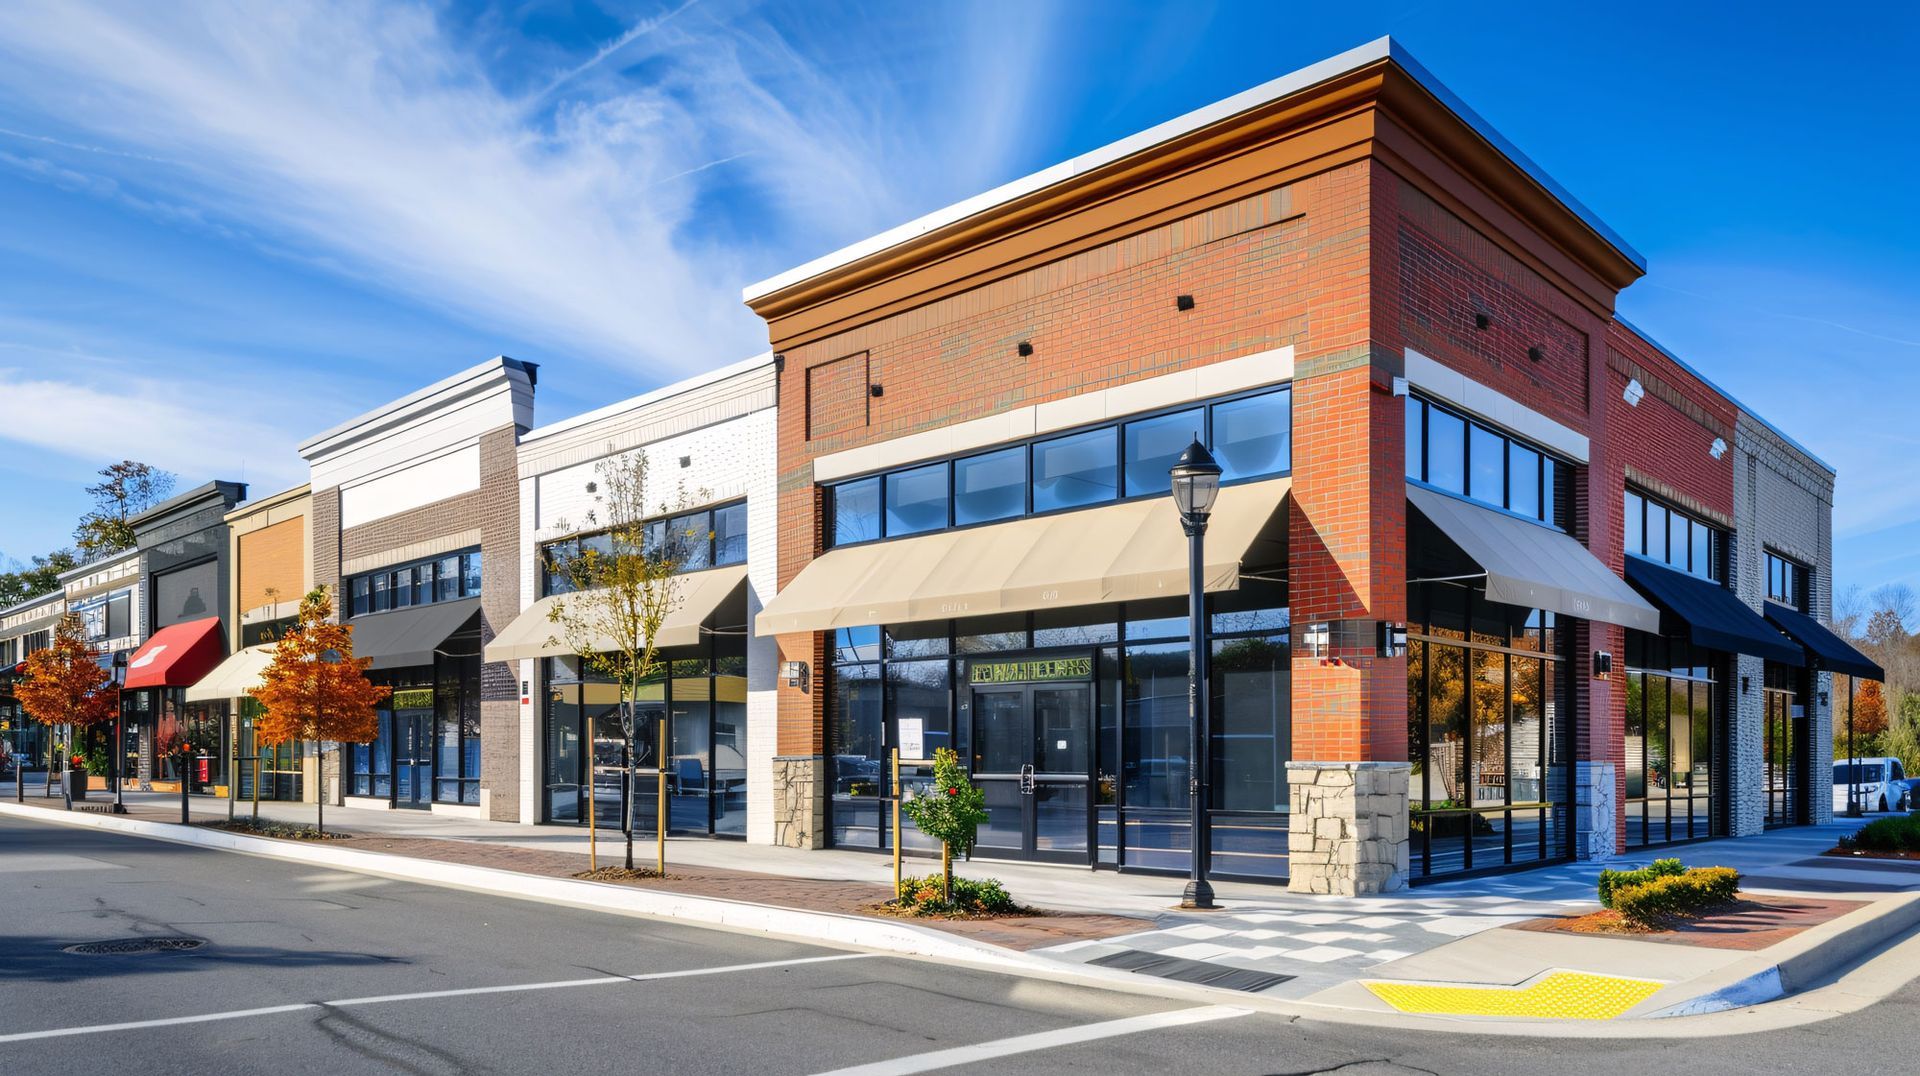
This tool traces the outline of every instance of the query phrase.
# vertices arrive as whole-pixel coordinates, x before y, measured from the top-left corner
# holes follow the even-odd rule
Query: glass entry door
[[[1796,755],[1794,709],[1795,695],[1787,691],[1769,689],[1764,691],[1764,707],[1765,826],[1795,825],[1800,822],[1798,807],[1801,792],[1798,771],[1801,761]]]
[[[394,799],[397,808],[428,808],[431,802],[432,776],[432,709],[396,709],[392,714],[393,734]]]
[[[1092,690],[1087,684],[994,688],[973,694],[973,779],[984,790],[989,821],[980,828],[976,851],[987,856],[1087,863],[1089,852],[1092,722]]]

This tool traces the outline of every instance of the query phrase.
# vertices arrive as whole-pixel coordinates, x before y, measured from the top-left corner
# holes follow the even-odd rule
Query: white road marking
[[[903,1076],[956,1066],[973,1064],[997,1058],[1165,1028],[1184,1026],[1248,1015],[1254,1010],[1230,1006],[1203,1006],[1078,1026],[908,1056],[834,1070],[817,1076]]]
[[[108,1032],[237,1019],[319,1008],[315,1003],[300,1003],[280,1006],[179,1017],[8,1034],[0,1036],[0,1043],[4,1043]]]
[[[583,979],[384,995],[248,1009],[158,1019],[0,1034],[0,1043],[7,1043],[239,1019],[315,1009],[373,1005],[452,997],[611,985],[721,974],[869,958],[881,954],[851,953],[826,956],[630,975],[612,974]]]

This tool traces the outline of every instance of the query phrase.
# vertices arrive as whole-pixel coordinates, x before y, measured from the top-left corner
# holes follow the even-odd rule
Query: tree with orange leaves
[[[87,641],[79,616],[69,613],[59,621],[50,647],[30,653],[25,662],[25,680],[15,685],[13,692],[27,715],[49,726],[63,725],[81,728],[112,719],[118,712],[119,693],[112,683],[111,674],[99,664],[100,652]]]
[[[262,675],[262,684],[249,691],[265,710],[255,723],[255,738],[265,746],[301,740],[320,741],[323,753],[328,742],[367,743],[378,734],[378,705],[390,697],[391,688],[370,682],[365,673],[372,659],[352,657],[352,626],[333,621],[333,604],[325,586],[308,593],[302,601],[296,625],[285,632],[276,645],[273,660]],[[323,784],[318,800],[317,829],[324,834],[324,802],[327,794]]]

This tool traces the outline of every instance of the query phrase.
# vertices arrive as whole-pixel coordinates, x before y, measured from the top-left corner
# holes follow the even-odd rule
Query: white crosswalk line
[[[834,1070],[817,1076],[902,1076],[956,1066],[973,1064],[1002,1057],[1094,1041],[1159,1029],[1177,1027],[1249,1015],[1253,1010],[1230,1006],[1203,1006],[1072,1027],[914,1055]]]

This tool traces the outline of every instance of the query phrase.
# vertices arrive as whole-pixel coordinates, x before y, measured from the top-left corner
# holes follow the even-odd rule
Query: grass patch
[[[1839,838],[1838,845],[1840,850],[1846,852],[1920,852],[1920,815],[1909,815],[1884,817],[1870,822],[1855,833]]]

